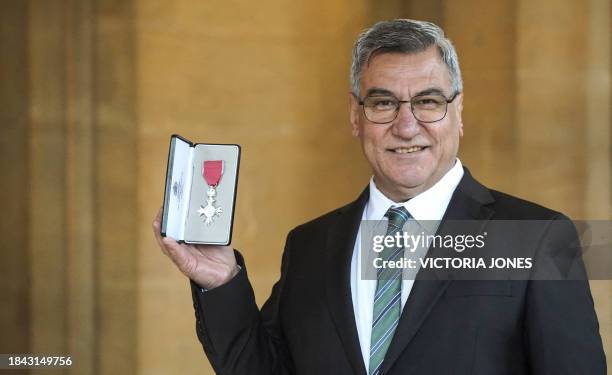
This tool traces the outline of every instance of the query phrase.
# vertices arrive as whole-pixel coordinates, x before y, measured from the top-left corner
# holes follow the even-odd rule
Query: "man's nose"
[[[396,136],[404,138],[411,138],[418,134],[420,126],[418,121],[415,117],[411,110],[410,103],[402,103],[398,110],[399,110],[397,117],[393,123],[392,132]]]

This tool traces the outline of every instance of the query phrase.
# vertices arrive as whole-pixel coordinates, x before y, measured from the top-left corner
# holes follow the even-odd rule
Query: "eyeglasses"
[[[450,99],[441,94],[430,94],[420,95],[413,97],[409,100],[400,100],[392,95],[380,95],[368,96],[358,102],[363,108],[365,117],[370,121],[377,124],[386,124],[392,122],[397,118],[401,104],[410,103],[411,110],[414,116],[419,122],[426,123],[432,123],[440,121],[446,116],[448,104],[452,102],[460,94],[456,91]]]

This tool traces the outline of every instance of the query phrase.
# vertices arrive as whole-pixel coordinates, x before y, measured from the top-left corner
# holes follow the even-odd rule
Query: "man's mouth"
[[[427,146],[413,146],[409,147],[401,147],[390,149],[388,150],[390,151],[401,154],[407,154],[414,153],[420,151],[421,151],[427,148]]]

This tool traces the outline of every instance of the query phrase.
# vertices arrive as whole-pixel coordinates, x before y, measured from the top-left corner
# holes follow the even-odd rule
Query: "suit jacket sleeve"
[[[244,374],[255,375],[259,374],[274,375],[290,374],[294,372],[290,354],[284,336],[279,316],[280,302],[287,271],[289,266],[289,245],[290,233],[287,240],[282,260],[280,280],[274,285],[271,295],[259,312],[252,287],[248,279],[243,257],[236,251],[237,262],[242,268],[236,276],[226,284],[208,291],[203,291],[192,280],[191,284],[196,320],[196,332],[205,352],[217,374],[232,375]]]
[[[567,217],[561,216],[554,220],[542,240],[536,258],[536,279],[528,282],[525,310],[526,338],[531,374],[583,374],[606,375],[606,361],[599,332],[599,327],[585,269],[581,257],[581,250],[575,227]]]

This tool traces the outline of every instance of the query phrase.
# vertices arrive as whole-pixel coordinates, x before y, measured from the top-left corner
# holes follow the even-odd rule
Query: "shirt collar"
[[[454,191],[462,178],[464,173],[462,165],[458,157],[453,167],[437,182],[430,188],[407,201],[399,203],[393,201],[387,197],[377,188],[373,178],[370,179],[369,188],[369,198],[364,215],[366,220],[380,220],[384,218],[384,215],[391,206],[404,206],[416,221],[427,220],[441,220],[446,210]]]

